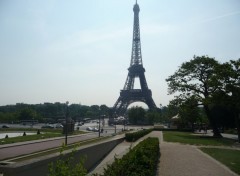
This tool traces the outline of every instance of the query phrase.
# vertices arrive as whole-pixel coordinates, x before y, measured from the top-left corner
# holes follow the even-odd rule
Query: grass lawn
[[[23,134],[24,130],[26,132],[31,132],[36,133],[36,135],[30,135],[22,136],[0,139],[0,145],[7,144],[15,143],[20,142],[36,140],[43,139],[58,137],[64,136],[66,135],[62,134],[62,130],[58,129],[40,129],[41,133],[42,134],[37,135],[37,131],[38,130],[33,131],[33,129],[10,129],[12,130],[8,130],[8,132],[10,131],[15,132],[13,131],[22,132]],[[81,134],[85,133],[86,132],[78,131],[73,131],[75,132],[71,135]],[[71,134],[69,134],[70,137]]]
[[[230,169],[238,174],[240,174],[240,150],[223,149],[211,148],[200,148],[202,151],[208,154],[212,157],[219,161],[225,165],[230,168]]]
[[[233,145],[235,141],[230,139],[220,138],[215,138],[207,136],[202,136],[194,135],[193,133],[185,132],[176,132],[164,131],[163,133],[163,137],[164,141],[169,142],[177,142],[185,144],[196,145],[206,145],[219,146],[223,145],[225,146],[229,146]]]

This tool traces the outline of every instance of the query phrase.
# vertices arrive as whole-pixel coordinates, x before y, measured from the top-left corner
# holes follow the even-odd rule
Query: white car
[[[63,125],[61,124],[56,124],[55,128],[63,128]]]
[[[91,127],[87,127],[86,130],[89,131],[93,131],[93,128]]]
[[[93,130],[94,132],[98,132],[99,130],[99,129],[95,127]]]

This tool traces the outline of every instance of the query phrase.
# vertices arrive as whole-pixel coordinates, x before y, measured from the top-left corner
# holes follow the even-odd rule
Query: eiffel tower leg
[[[122,115],[122,117],[125,113],[127,109],[128,105],[128,101],[124,97],[120,96],[114,105],[113,109],[114,115],[115,116],[119,115],[118,116]]]

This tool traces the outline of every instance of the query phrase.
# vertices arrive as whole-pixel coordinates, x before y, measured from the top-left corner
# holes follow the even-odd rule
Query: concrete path
[[[231,170],[206,154],[200,151],[197,146],[186,145],[177,143],[169,143],[163,141],[162,132],[158,131],[154,131],[133,143],[130,143],[125,141],[114,148],[99,164],[95,169],[87,175],[90,176],[94,173],[102,174],[107,165],[112,163],[114,161],[114,157],[120,158],[129,151],[130,146],[133,147],[137,145],[141,141],[148,137],[158,137],[160,141],[160,149],[161,155],[157,173],[158,176],[217,176],[237,176],[237,174],[233,173]]]
[[[228,168],[206,154],[202,152],[195,146],[187,145],[176,143],[172,143],[161,141],[160,147],[161,155],[158,173],[159,176],[205,176],[203,175],[210,176],[235,176],[238,175],[234,173],[229,169]]]

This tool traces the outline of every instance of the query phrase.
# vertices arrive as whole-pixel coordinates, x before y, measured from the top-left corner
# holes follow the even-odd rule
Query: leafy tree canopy
[[[215,59],[207,56],[193,56],[195,57],[188,62],[183,63],[177,71],[166,80],[168,84],[169,89],[168,90],[170,94],[179,93],[176,99],[189,99],[189,97],[194,96],[194,98],[198,104],[196,105],[203,105],[207,116],[212,127],[213,128],[214,136],[221,136],[221,135],[214,120],[211,116],[209,107],[210,99],[214,94],[217,91],[222,88],[222,84],[219,80],[217,69],[220,65]]]

